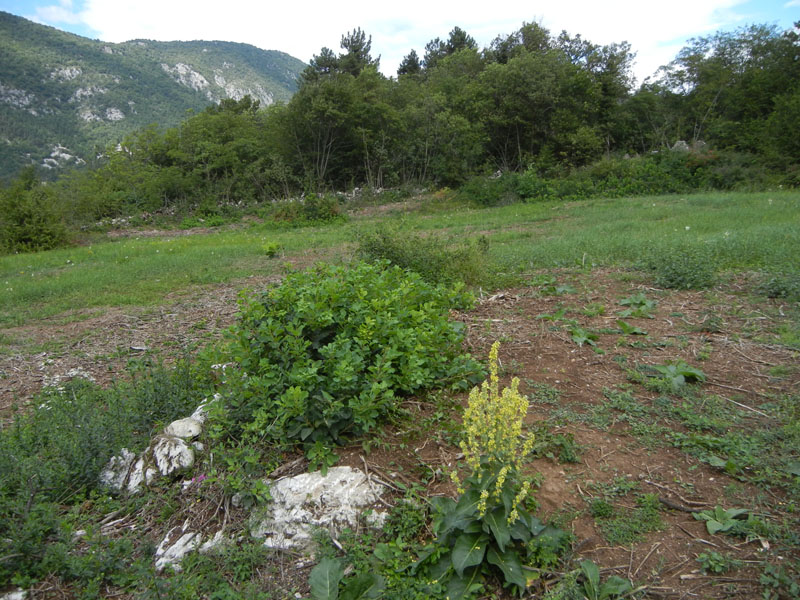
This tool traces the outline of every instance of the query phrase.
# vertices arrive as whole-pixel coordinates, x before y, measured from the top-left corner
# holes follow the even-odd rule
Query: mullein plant
[[[544,535],[563,540],[563,532],[544,525],[525,508],[531,489],[531,478],[523,473],[524,462],[533,449],[533,436],[525,436],[522,432],[529,400],[518,392],[519,381],[514,377],[509,388],[499,389],[498,366],[499,341],[492,346],[489,358],[490,378],[472,390],[463,419],[465,437],[461,444],[469,474],[463,480],[455,471],[450,475],[460,494],[458,499],[434,498],[436,514],[433,527],[438,539],[419,564],[430,564],[429,574],[431,583],[445,586],[447,599],[466,598],[480,591],[486,578],[496,576],[507,586],[522,595],[530,583],[538,577],[538,571],[527,569],[541,552]]]

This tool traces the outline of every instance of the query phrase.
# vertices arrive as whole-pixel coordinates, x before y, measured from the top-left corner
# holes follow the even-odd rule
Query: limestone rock
[[[250,525],[251,536],[263,539],[266,546],[273,548],[306,550],[312,543],[312,532],[314,528],[326,528],[335,536],[343,527],[355,527],[362,512],[373,505],[384,491],[382,487],[371,483],[363,472],[347,467],[330,468],[326,476],[322,476],[321,472],[307,473],[270,483],[270,491],[273,501],[265,510],[252,515]]]
[[[156,549],[155,558],[155,567],[157,572],[161,572],[165,567],[170,566],[176,571],[181,571],[180,563],[186,554],[199,548],[202,541],[202,536],[196,532],[186,532],[187,523],[182,527],[176,527],[170,530]],[[179,535],[178,539],[173,541],[177,530]]]
[[[688,144],[683,140],[679,140],[677,141],[676,141],[672,148],[673,151],[688,152],[689,152],[690,148]]]
[[[167,476],[191,468],[194,464],[195,456],[194,449],[186,443],[186,441],[178,437],[167,435],[157,437],[152,446],[152,455],[155,464],[162,476]]]
[[[187,417],[187,418],[176,420],[169,424],[164,430],[164,435],[180,438],[186,440],[198,437],[202,431],[202,422],[192,417]]]
[[[100,481],[102,485],[113,489],[120,490],[124,487],[129,474],[137,456],[131,452],[127,448],[123,448],[120,454],[111,458],[105,468],[100,475]]]
[[[152,440],[148,448],[138,456],[123,448],[119,455],[112,457],[100,476],[100,481],[102,485],[118,491],[125,489],[130,493],[137,493],[143,484],[149,485],[157,476],[169,476],[193,468],[195,461],[195,453],[204,451],[203,444],[193,440],[202,434],[203,425],[207,417],[209,405],[217,400],[219,396],[215,395],[213,399],[203,401],[190,417],[174,421]]]

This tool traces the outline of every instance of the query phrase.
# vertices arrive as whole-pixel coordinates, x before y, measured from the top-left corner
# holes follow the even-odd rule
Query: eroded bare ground
[[[151,357],[168,363],[219,337],[226,328],[233,323],[237,308],[237,295],[243,289],[259,289],[278,281],[280,277],[253,277],[229,284],[203,288],[165,298],[162,305],[154,307],[127,307],[88,311],[78,311],[20,327],[4,329],[4,336],[11,340],[0,360],[0,415],[7,416],[12,406],[23,406],[45,385],[59,383],[74,377],[85,377],[104,385],[123,375],[129,360]]]
[[[770,420],[758,407],[782,395],[799,393],[798,352],[775,341],[773,333],[788,322],[791,311],[776,301],[750,296],[744,280],[703,292],[679,292],[654,289],[633,273],[594,270],[588,273],[569,271],[557,274],[558,284],[572,287],[549,296],[542,287],[530,286],[483,297],[475,309],[455,316],[468,324],[466,344],[474,355],[484,360],[493,341],[501,340],[500,360],[505,384],[513,376],[521,378],[521,391],[532,397],[528,420],[532,427],[545,425],[551,435],[572,434],[578,462],[562,462],[550,457],[531,461],[531,470],[542,475],[537,497],[540,518],[552,518],[575,533],[577,556],[591,558],[609,574],[615,573],[645,586],[649,598],[760,598],[759,578],[765,560],[775,563],[798,558],[769,551],[767,541],[711,534],[689,511],[706,508],[743,506],[776,522],[792,516],[783,512],[784,495],[777,488],[761,489],[736,479],[665,442],[662,434],[637,431],[622,411],[602,410],[610,390],[628,392],[642,408],[682,401],[630,381],[638,365],[655,365],[680,360],[701,369],[707,378],[700,390],[739,410],[741,429]],[[56,320],[7,331],[18,343],[17,352],[0,360],[3,411],[13,402],[24,403],[48,378],[80,368],[102,383],[121,373],[126,361],[147,351],[166,360],[214,338],[234,319],[238,289],[268,285],[270,280],[254,279],[203,290],[152,309],[116,309],[65,324]],[[403,407],[434,427],[427,429],[400,424],[388,427],[367,452],[362,442],[340,450],[340,464],[368,468],[388,479],[420,484],[430,494],[454,493],[445,473],[460,453],[444,419],[437,421],[428,398],[407,401]],[[610,543],[598,520],[589,513],[592,502],[610,493],[616,510],[636,511],[636,496],[646,492],[661,498],[660,526],[631,543]],[[639,292],[656,302],[650,317],[625,317],[626,323],[645,331],[648,335],[623,335],[619,330],[620,300]],[[713,550],[740,562],[738,567],[720,576],[701,573],[696,556]],[[596,346],[576,344],[568,319],[597,336]],[[28,344],[46,349],[32,353],[24,351]],[[302,588],[306,567],[295,582]]]

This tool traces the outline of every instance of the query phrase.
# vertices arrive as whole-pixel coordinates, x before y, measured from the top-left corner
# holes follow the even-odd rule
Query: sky
[[[488,46],[495,37],[512,33],[526,22],[537,22],[556,34],[563,29],[599,45],[627,41],[637,55],[633,70],[639,82],[675,57],[688,39],[755,23],[776,24],[784,30],[800,19],[800,0],[576,0],[449,1],[409,0],[382,3],[374,0],[278,2],[247,0],[0,0],[1,10],[86,37],[115,43],[133,39],[174,40],[217,40],[247,43],[262,48],[282,51],[307,62],[325,46],[338,52],[342,35],[359,27],[372,37],[372,56],[381,56],[381,71],[392,76],[403,57],[413,48],[422,57],[425,44],[436,37],[446,39],[453,27],[459,26],[476,39],[480,47]]]

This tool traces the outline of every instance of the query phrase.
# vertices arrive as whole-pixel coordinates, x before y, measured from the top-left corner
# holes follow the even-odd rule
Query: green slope
[[[0,11],[0,177],[13,175],[22,166],[33,163],[56,169],[70,163],[89,160],[108,145],[115,143],[127,133],[152,123],[167,127],[177,125],[190,109],[196,111],[224,98],[240,98],[247,93],[265,104],[288,100],[296,89],[298,75],[306,65],[283,52],[262,50],[251,45],[217,41],[165,42],[138,40],[115,44],[92,40],[45,26]]]

